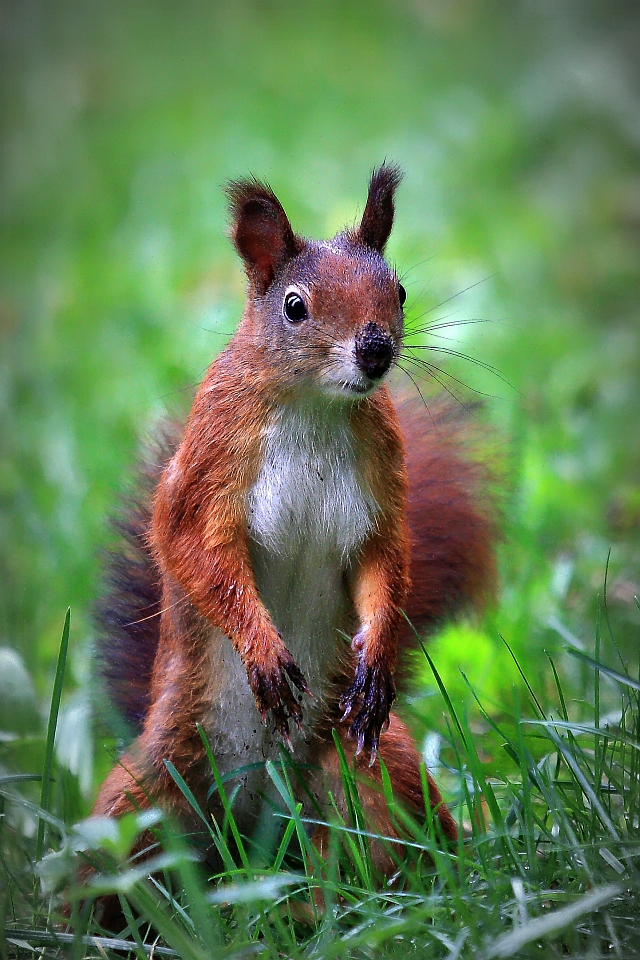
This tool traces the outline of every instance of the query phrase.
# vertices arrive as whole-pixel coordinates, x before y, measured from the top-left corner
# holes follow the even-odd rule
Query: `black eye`
[[[286,319],[292,323],[299,323],[306,319],[307,315],[307,310],[304,302],[300,296],[294,292],[290,292],[285,297],[283,305],[283,313]]]
[[[400,282],[398,285],[398,297],[400,305],[403,306],[406,300],[406,291],[403,285]]]

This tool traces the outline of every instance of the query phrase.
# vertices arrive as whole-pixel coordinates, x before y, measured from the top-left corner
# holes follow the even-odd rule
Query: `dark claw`
[[[351,701],[347,706],[341,718],[341,722],[344,722],[348,717],[352,711],[353,707],[353,703]],[[342,708],[343,704],[344,697],[340,700],[340,705]]]
[[[287,676],[295,687],[303,692],[309,692],[305,678],[286,649],[278,657],[276,666],[264,671],[255,666],[248,671],[248,679],[256,701],[256,705],[264,723],[266,722],[267,714],[271,712],[275,728],[291,753],[293,749],[289,733],[289,719],[293,719],[300,730],[302,723],[302,710],[293,693],[287,680]]]
[[[297,689],[313,698],[313,695],[308,685],[304,676],[293,659],[292,659],[283,665],[284,670]]]
[[[392,676],[386,671],[377,666],[366,666],[361,658],[358,664],[354,681],[341,699],[340,706],[344,711],[342,720],[347,718],[355,707],[359,704],[359,709],[348,730],[348,736],[357,740],[356,756],[365,750],[370,754],[370,765],[374,762],[377,752],[380,735],[388,727],[390,709],[395,697],[395,688]]]

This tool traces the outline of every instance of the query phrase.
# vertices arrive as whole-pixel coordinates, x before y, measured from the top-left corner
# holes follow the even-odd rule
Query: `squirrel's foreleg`
[[[360,625],[351,645],[358,657],[355,678],[340,700],[344,721],[355,708],[359,708],[349,727],[349,736],[357,741],[357,754],[365,749],[373,764],[381,733],[389,721],[390,709],[395,698],[394,673],[401,618],[401,610],[408,591],[408,552],[403,521],[398,515],[394,522],[387,522],[384,530],[377,530],[366,544],[354,575],[352,589],[354,606]]]

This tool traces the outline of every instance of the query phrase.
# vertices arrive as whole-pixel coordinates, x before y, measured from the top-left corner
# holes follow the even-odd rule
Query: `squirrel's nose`
[[[369,321],[358,333],[355,339],[355,356],[358,367],[371,379],[376,380],[381,378],[388,370],[394,358],[394,343],[389,333],[380,328],[375,322]]]

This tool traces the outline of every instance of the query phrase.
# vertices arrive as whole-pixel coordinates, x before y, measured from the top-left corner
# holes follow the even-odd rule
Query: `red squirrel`
[[[384,381],[402,351],[405,290],[383,255],[394,219],[394,194],[402,176],[398,168],[385,163],[372,174],[362,221],[326,242],[296,236],[280,203],[269,187],[253,179],[234,182],[228,186],[232,240],[248,275],[248,296],[239,329],[208,371],[196,395],[183,434],[167,443],[148,473],[148,494],[123,524],[128,546],[112,563],[113,592],[103,603],[104,638],[98,657],[110,696],[138,730],[136,740],[102,785],[93,813],[112,816],[156,801],[190,826],[194,818],[163,762],[171,761],[204,806],[212,779],[198,727],[203,727],[222,775],[241,768],[234,810],[240,830],[252,834],[269,781],[262,761],[277,757],[283,741],[299,763],[313,767],[308,784],[321,800],[329,789],[340,804],[342,790],[332,728],[362,773],[361,803],[371,828],[391,836],[396,832],[381,796],[378,755],[384,759],[396,794],[414,813],[424,812],[419,755],[406,727],[391,710],[396,693],[394,676],[399,647],[408,639],[404,610],[419,629],[430,627],[460,606],[480,603],[493,583],[492,520],[484,505],[478,469],[461,455],[448,415],[403,403],[397,411]],[[429,777],[430,800],[446,837],[456,837],[456,824]],[[327,833],[319,828],[314,841],[322,852]]]

